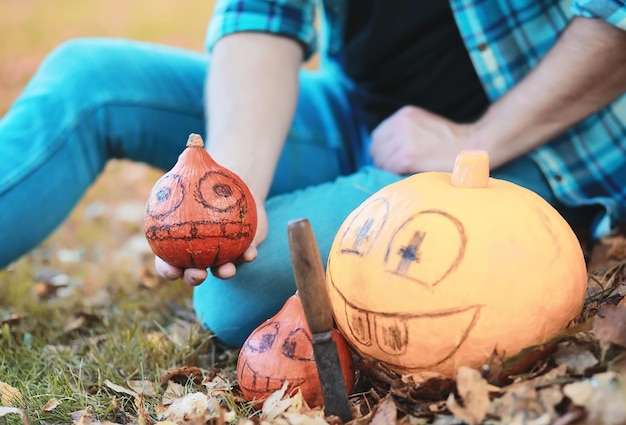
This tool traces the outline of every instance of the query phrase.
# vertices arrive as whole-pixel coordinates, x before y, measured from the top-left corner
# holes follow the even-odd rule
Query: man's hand
[[[451,171],[456,157],[464,147],[464,140],[468,131],[468,127],[464,125],[455,123],[440,116],[414,106],[405,106],[396,112],[384,121],[373,131],[370,152],[376,166],[387,171],[399,174],[409,174],[428,171]]]
[[[268,233],[268,221],[264,205],[275,171],[296,107],[298,90],[298,74],[302,59],[302,48],[298,42],[288,37],[256,32],[242,32],[225,36],[217,42],[214,48],[206,85],[207,119],[207,149],[216,162],[234,172],[247,184],[256,201],[258,220],[257,231],[251,245],[238,260],[211,269],[211,273],[217,278],[228,279],[236,275],[236,265],[243,262],[250,262],[256,258],[258,245],[264,241]],[[180,278],[189,285],[194,286],[201,284],[209,273],[203,269],[180,269],[167,264],[161,258],[155,258],[156,270],[163,277],[172,280]]]
[[[241,256],[236,260],[211,269],[211,273],[216,277],[222,279],[229,279],[235,276],[237,264],[253,261],[257,256],[257,246],[262,243],[267,236],[268,228],[267,214],[263,205],[257,203],[257,214],[258,218],[256,234],[251,244]],[[193,268],[185,269],[175,267],[167,263],[159,257],[155,257],[155,266],[157,273],[165,279],[172,280],[182,279],[188,286],[195,286],[199,285],[206,280],[208,273],[206,269],[197,269]]]

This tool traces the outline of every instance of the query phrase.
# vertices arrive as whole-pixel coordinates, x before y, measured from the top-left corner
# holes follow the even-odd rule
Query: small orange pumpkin
[[[216,163],[204,148],[202,138],[196,134],[190,134],[186,149],[181,153],[175,166],[157,181],[151,191],[147,200],[144,224],[144,233],[149,244],[155,254],[171,265],[183,268],[205,268],[217,266],[234,260],[242,255],[249,246],[255,234],[257,225],[257,212],[255,202],[251,193],[243,181],[234,173]]]
[[[579,241],[568,224],[551,205],[531,191],[506,181],[490,178],[487,152],[465,151],[458,156],[453,173],[433,172],[417,174],[385,187],[366,200],[347,217],[334,239],[327,265],[327,287],[337,326],[354,350],[363,357],[377,360],[399,373],[410,373],[428,370],[454,376],[459,366],[480,367],[495,350],[506,357],[514,355],[527,346],[546,341],[567,326],[580,313],[585,298],[587,279],[585,262]]]
[[[284,383],[288,382],[287,393],[300,388],[304,399],[310,407],[316,407],[324,404],[321,385],[314,357],[312,336],[307,323],[299,295],[297,293],[288,298],[281,310],[253,331],[244,343],[240,351],[237,364],[237,375],[240,388],[245,398],[250,401],[263,401],[273,393],[281,389]],[[348,394],[352,390],[355,378],[351,353],[346,342],[337,331],[333,329],[333,339],[337,347],[344,381]]]

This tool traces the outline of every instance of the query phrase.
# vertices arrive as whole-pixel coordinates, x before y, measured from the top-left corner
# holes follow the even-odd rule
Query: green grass
[[[84,306],[79,296],[43,300],[35,298],[32,292],[33,280],[29,261],[21,261],[10,270],[0,272],[0,321],[14,314],[22,316],[16,323],[3,323],[0,334],[0,381],[17,389],[23,394],[23,401],[15,406],[25,409],[32,421],[44,423],[71,423],[69,413],[89,408],[97,418],[117,421],[120,415],[134,415],[136,411],[133,397],[114,393],[104,385],[105,380],[124,386],[128,381],[141,380],[152,381],[157,388],[166,370],[181,366],[197,366],[209,370],[220,363],[222,350],[215,344],[211,334],[189,319],[188,291],[181,291],[180,282],[161,286],[156,289],[112,287],[110,291],[111,304],[95,308]],[[43,412],[42,407],[54,396],[61,404],[51,412]],[[81,315],[88,317],[80,327],[68,330],[68,324]],[[181,323],[186,325],[183,329],[187,334],[172,334],[169,330]],[[160,396],[154,395],[146,400],[153,407],[160,402]],[[17,417],[0,419],[0,423],[19,423]],[[114,409],[111,399],[115,394],[119,409]],[[230,365],[223,364],[225,371]]]

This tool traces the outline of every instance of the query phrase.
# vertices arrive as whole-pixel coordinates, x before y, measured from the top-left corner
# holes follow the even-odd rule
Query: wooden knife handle
[[[317,334],[330,331],[333,327],[333,318],[325,282],[325,273],[316,241],[309,221],[303,218],[288,222],[288,236],[294,276],[299,295],[301,299],[306,318],[312,334]]]

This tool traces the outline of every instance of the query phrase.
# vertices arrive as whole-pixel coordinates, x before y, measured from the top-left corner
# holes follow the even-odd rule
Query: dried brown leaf
[[[283,415],[287,425],[330,425],[323,416],[312,414],[311,412],[303,413],[289,412],[285,412]]]
[[[595,335],[600,342],[614,344],[622,347],[626,347],[626,306],[618,305],[603,305],[599,311],[593,323],[593,331]]]
[[[69,333],[83,328],[92,326],[97,323],[100,323],[102,318],[98,315],[92,313],[86,312],[79,312],[73,316],[68,319],[64,328],[64,333]]]
[[[502,389],[505,391],[521,386],[527,386],[529,385],[535,388],[541,388],[556,384],[561,384],[568,383],[574,380],[567,372],[567,365],[564,364],[553,368],[540,375],[533,375],[532,377],[523,379],[522,378]]]
[[[583,375],[585,371],[599,363],[598,359],[592,354],[588,347],[578,345],[573,342],[560,343],[553,357],[556,364],[559,365],[566,365],[568,372],[575,375]]]
[[[262,408],[262,412],[261,419],[271,420],[276,418],[286,411],[290,407],[292,403],[292,399],[288,397],[284,398],[288,386],[288,382],[286,380],[280,390],[274,392],[267,398],[263,404]]]
[[[503,396],[495,401],[491,407],[492,413],[500,418],[501,423],[512,424],[549,425],[557,416],[555,410],[555,406],[561,401],[563,397],[558,386],[553,386],[544,388],[538,391],[536,388],[529,384],[521,384],[507,390]]]
[[[5,317],[1,320],[0,321],[0,325],[6,325],[11,326],[16,324],[20,322],[20,321],[29,316],[26,314],[12,314],[10,315]]]
[[[595,270],[599,268],[605,268],[616,264],[620,259],[620,248],[623,244],[623,235],[615,235],[617,236],[606,237],[601,239],[594,244],[591,253],[588,268],[591,270]]]
[[[140,394],[135,397],[135,404],[137,408],[137,420],[139,425],[150,425],[154,424],[154,422],[147,410],[145,405],[144,394]]]
[[[191,381],[199,385],[203,383],[205,374],[206,375],[210,373],[205,370],[195,366],[183,366],[172,369],[168,371],[162,376],[161,381],[161,386],[166,387],[169,381],[173,381],[182,384],[186,384]]]
[[[60,403],[57,399],[53,397],[42,407],[42,411],[45,412],[50,412],[60,405]]]
[[[134,391],[122,386],[115,384],[109,380],[108,379],[104,381],[105,386],[114,391],[118,393],[120,393],[128,395],[133,397],[137,397],[138,396],[137,392]]]
[[[397,420],[397,408],[395,402],[391,396],[387,396],[378,404],[374,412],[369,425],[391,425],[396,424]]]
[[[68,287],[69,285],[69,276],[61,274],[57,274],[57,275],[46,277],[46,279],[36,282],[33,286],[32,290],[35,296],[43,300],[45,299],[48,300],[57,297],[60,291]]]
[[[166,351],[170,349],[173,344],[170,339],[165,333],[159,332],[151,332],[146,335],[146,338],[151,345],[158,351]]]
[[[168,405],[178,399],[183,397],[187,392],[186,387],[173,381],[169,381],[162,397],[161,401],[163,405]]]
[[[613,372],[606,372],[595,375],[589,379],[572,383],[564,386],[563,391],[565,395],[571,399],[573,404],[579,406],[584,407],[587,413],[585,424],[596,425],[596,424],[615,425],[623,425],[626,421],[626,403],[625,399],[626,389],[620,379],[619,375]]]
[[[8,407],[0,406],[0,417],[5,417],[3,416],[9,415],[16,414],[20,416],[21,421],[22,425],[30,425],[30,422],[24,410],[14,407]]]
[[[434,401],[445,400],[452,391],[454,391],[456,384],[453,378],[433,372],[420,372],[422,373],[407,374],[403,375],[400,380],[394,381],[391,388],[391,393],[407,399],[418,400],[430,400]]]
[[[101,422],[97,420],[93,414],[91,413],[89,408],[86,409],[69,413],[69,415],[72,420],[73,425],[101,425]]]
[[[130,389],[138,394],[142,394],[152,396],[157,394],[153,381],[143,380],[130,380],[126,382]]]
[[[15,404],[19,404],[23,401],[23,397],[21,392],[17,389],[6,383],[0,381],[0,403],[4,406],[14,406]]]
[[[197,322],[190,322],[185,320],[178,319],[169,327],[168,331],[168,335],[171,341],[176,345],[180,347],[187,347],[192,339],[198,334],[199,330]]]
[[[609,245],[608,253],[608,258],[618,261],[626,260],[626,238],[621,234],[609,238],[605,238]]]
[[[486,415],[490,404],[489,391],[489,385],[477,370],[462,366],[458,369],[456,378],[458,395],[462,401],[463,405],[459,404],[456,400],[454,394],[450,394],[447,401],[447,407],[455,416],[471,425],[481,424]]]
[[[194,392],[175,400],[166,408],[159,413],[159,419],[176,423],[195,424],[213,424],[217,425],[226,423],[226,416],[230,420],[234,419],[232,412],[228,412],[221,406],[217,400],[210,398],[205,394],[200,392]]]
[[[120,408],[119,404],[117,400],[117,398],[115,395],[110,398],[111,407],[115,410],[120,410]]]

